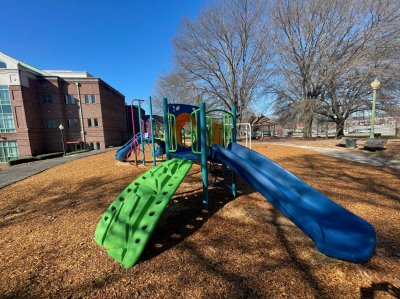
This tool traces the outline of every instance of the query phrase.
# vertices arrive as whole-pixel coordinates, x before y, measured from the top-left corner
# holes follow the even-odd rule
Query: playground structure
[[[133,137],[118,150],[115,155],[115,159],[119,161],[129,161],[129,158],[134,157],[134,164],[138,167],[138,158],[141,152],[142,156],[142,163],[144,166],[146,162],[145,155],[145,143],[151,143],[153,161],[153,165],[156,166],[156,157],[164,154],[163,143],[161,138],[157,138],[154,133],[154,120],[152,110],[152,98],[149,96],[150,115],[145,116],[145,119],[142,119],[141,112],[141,103],[145,102],[145,100],[137,99],[133,99],[131,102],[131,113],[132,131]],[[137,102],[138,114],[138,125],[139,123],[138,133],[136,130],[135,123],[134,102]],[[160,145],[155,150],[155,142],[156,142]]]
[[[231,184],[225,184],[231,191],[232,195],[236,197],[236,179],[237,173],[251,185],[313,240],[318,250],[328,256],[352,262],[359,263],[367,261],[374,252],[376,244],[376,234],[374,228],[367,222],[334,202],[274,162],[252,150],[236,143],[236,110],[234,106],[231,111],[218,109],[206,111],[205,103],[201,103],[199,108],[191,105],[169,104],[166,98],[163,103],[164,131],[164,143],[159,146],[165,153],[167,161],[151,169],[127,186],[108,208],[98,223],[95,234],[95,238],[98,244],[105,247],[111,256],[128,268],[132,267],[138,260],[153,232],[158,221],[169,202],[194,162],[200,162],[203,190],[202,198],[203,208],[208,209],[209,203],[208,190],[211,185],[208,180],[209,167],[212,171],[214,165],[220,165],[222,170],[231,169]],[[156,165],[153,140],[153,160]],[[150,115],[150,128],[152,118]]]

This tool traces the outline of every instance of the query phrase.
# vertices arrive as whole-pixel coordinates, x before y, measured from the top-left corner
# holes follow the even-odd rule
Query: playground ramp
[[[334,202],[274,162],[254,151],[235,143],[231,143],[227,149],[218,145],[213,145],[211,151],[213,157],[226,164],[245,179],[259,192],[275,206],[284,215],[292,221],[312,239],[319,251],[329,256],[351,262],[360,263],[367,261],[374,252],[376,244],[376,234],[374,228],[367,222]]]
[[[184,159],[179,159],[175,158],[165,162],[151,169],[142,175],[126,187],[115,199],[102,216],[96,228],[95,235],[95,239],[98,244],[106,248],[108,254],[123,265],[127,269],[133,266],[140,257],[147,243],[153,232],[160,217],[192,165],[192,161]]]

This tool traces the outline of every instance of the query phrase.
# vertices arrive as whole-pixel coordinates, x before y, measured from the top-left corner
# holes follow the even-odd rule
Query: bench
[[[364,145],[364,149],[372,151],[380,150],[384,150],[385,148],[385,144],[387,143],[387,139],[377,138],[370,138],[369,140],[368,138]]]
[[[336,145],[339,146],[349,148],[355,148],[357,146],[356,141],[357,143],[357,139],[355,138],[342,138],[338,144]]]

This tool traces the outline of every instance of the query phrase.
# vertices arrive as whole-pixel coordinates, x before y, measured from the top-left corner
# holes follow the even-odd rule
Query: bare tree
[[[156,94],[154,102],[154,106],[157,113],[160,113],[163,108],[162,98],[168,98],[170,102],[174,103],[195,105],[200,103],[200,102],[204,97],[200,90],[198,90],[185,78],[185,74],[176,70],[174,70],[167,74],[160,76],[156,84],[155,90]]]
[[[156,84],[155,108],[156,112],[161,112],[163,108],[163,104],[162,99],[167,98],[170,103],[181,104],[187,104],[199,106],[202,101],[206,102],[208,108],[222,108],[220,103],[212,100],[209,95],[204,92],[203,90],[196,88],[192,81],[188,79],[185,73],[176,69],[171,72],[167,74],[160,76]]]
[[[230,1],[218,1],[203,10],[198,19],[194,21],[184,20],[181,31],[174,41],[176,67],[183,71],[196,89],[201,91],[229,109],[233,106],[237,107],[240,122],[244,110],[256,96],[269,74],[268,67],[270,56],[268,37],[269,30],[267,20],[265,2],[260,0],[234,0]]]
[[[391,49],[398,45],[399,17],[399,2],[392,0],[371,1],[367,0],[329,1],[321,0],[289,0],[281,1],[276,0],[273,9],[275,33],[276,65],[276,83],[272,90],[277,94],[277,100],[286,101],[301,112],[305,128],[303,137],[311,137],[312,122],[316,113],[328,117],[337,124],[337,136],[343,135],[344,121],[353,113],[365,108],[368,104],[367,97],[371,90],[368,83],[376,76],[383,75],[388,60],[398,57]],[[380,47],[380,43],[385,43],[386,47]],[[302,104],[293,106],[294,102]]]

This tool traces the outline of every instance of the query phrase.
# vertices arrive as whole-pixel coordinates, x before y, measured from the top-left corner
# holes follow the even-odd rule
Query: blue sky
[[[15,0],[11,1],[1,0],[2,14],[0,20],[1,36],[0,51],[40,69],[54,69],[85,70],[101,78],[125,95],[127,103],[133,98],[146,98],[154,92],[155,83],[159,75],[169,71],[172,65],[172,41],[183,17],[195,18],[203,6],[213,0],[123,0],[119,1],[105,0],[68,0],[63,1],[51,0]]]

